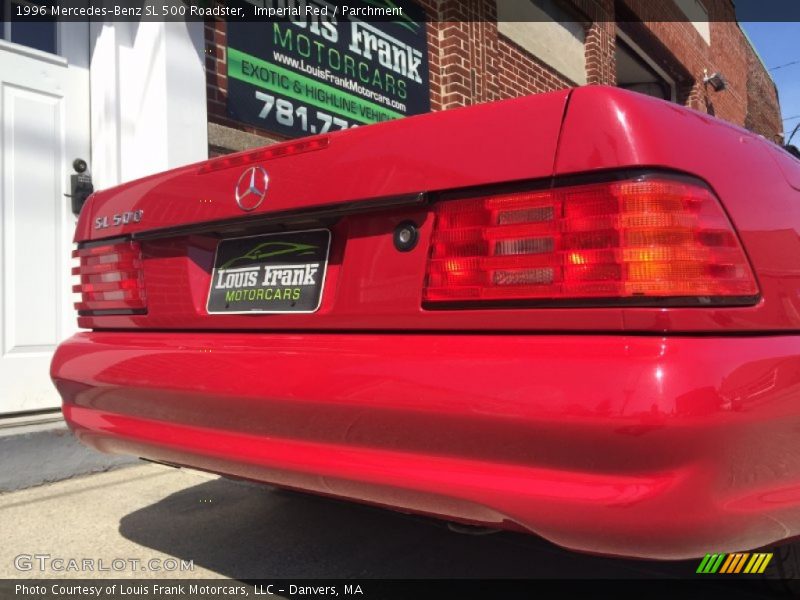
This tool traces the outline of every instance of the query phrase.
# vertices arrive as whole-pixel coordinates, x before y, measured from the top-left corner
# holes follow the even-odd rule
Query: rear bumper
[[[619,336],[384,334],[236,334],[91,332],[78,334],[58,347],[51,374],[62,396],[66,420],[84,443],[103,451],[130,454],[456,520],[528,530],[566,547],[595,553],[656,558],[682,558],[754,548],[800,534],[800,337],[702,338]]]

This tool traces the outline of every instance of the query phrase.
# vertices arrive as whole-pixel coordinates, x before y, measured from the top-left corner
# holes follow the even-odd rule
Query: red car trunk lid
[[[194,225],[278,213],[327,209],[355,202],[400,197],[422,192],[545,177],[552,175],[557,142],[569,90],[404,119],[308,139],[327,141],[298,152],[280,152],[284,146],[272,146],[263,161],[257,152],[225,157],[230,167],[210,170],[205,162],[158,174],[96,193],[82,215],[75,235],[78,242],[165,229],[187,229]],[[256,207],[245,211],[236,202],[236,189],[244,172],[251,166],[262,167],[269,177],[268,189],[263,201]]]

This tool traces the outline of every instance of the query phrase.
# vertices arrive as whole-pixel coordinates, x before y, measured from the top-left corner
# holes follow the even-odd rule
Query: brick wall
[[[747,85],[747,110],[744,125],[749,129],[759,133],[777,143],[781,143],[782,139],[778,134],[782,129],[781,112],[775,108],[778,104],[777,90],[765,67],[755,54],[750,53],[747,59],[748,76]]]
[[[617,26],[676,82],[678,102],[746,127],[770,139],[776,139],[781,123],[775,87],[737,24],[732,19],[732,0],[703,0],[711,18],[709,46],[690,22],[648,20],[653,5],[648,0],[568,0],[564,3],[579,21],[585,23],[585,57],[588,83],[614,85],[616,81],[615,52]],[[495,0],[417,0],[429,14],[428,36],[432,111],[571,87],[575,84],[497,31]],[[206,23],[206,64],[209,123],[242,133],[239,143],[230,143],[230,136],[210,135],[210,155],[279,140],[279,136],[229,121],[225,115],[227,88],[224,21]],[[714,92],[702,83],[704,75],[717,71],[723,73],[729,86],[724,92]],[[677,7],[672,7],[674,17],[680,17]]]

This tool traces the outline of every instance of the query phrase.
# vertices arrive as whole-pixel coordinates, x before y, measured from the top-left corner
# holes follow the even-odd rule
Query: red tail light
[[[136,242],[126,241],[109,244],[80,248],[74,251],[72,255],[80,261],[80,265],[72,269],[72,274],[80,277],[80,283],[72,287],[73,291],[81,294],[81,301],[74,305],[80,314],[122,314],[143,313],[146,308],[146,299],[144,287],[140,244]]]
[[[435,207],[435,225],[424,293],[425,302],[611,299],[646,303],[668,298],[688,304],[740,301],[753,302],[759,290],[741,243],[715,196],[705,186],[680,179],[654,177],[440,202]]]

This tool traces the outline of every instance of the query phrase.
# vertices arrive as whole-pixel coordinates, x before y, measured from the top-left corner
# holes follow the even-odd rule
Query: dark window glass
[[[661,77],[631,48],[621,38],[616,39],[616,52],[617,86],[634,91],[667,100],[671,100],[672,89],[669,83]]]
[[[44,22],[46,21],[34,22],[15,21],[11,23],[11,41],[15,43],[53,54],[57,53],[56,40],[56,22]]]

